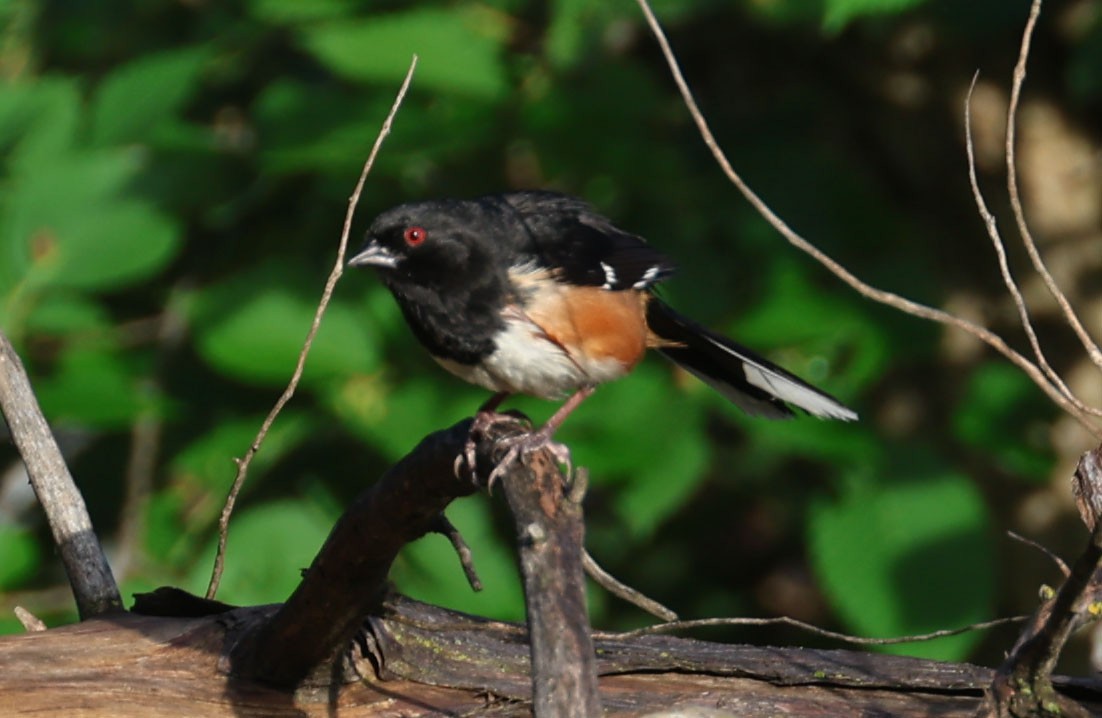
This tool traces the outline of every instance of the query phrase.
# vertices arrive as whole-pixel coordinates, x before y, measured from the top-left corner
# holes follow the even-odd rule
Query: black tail
[[[857,420],[857,414],[826,393],[819,390],[785,370],[732,341],[711,332],[679,314],[653,296],[648,304],[647,321],[651,331],[671,346],[658,346],[658,351],[714,388],[749,414],[771,418],[786,418],[794,416],[790,404],[818,417],[846,420]]]

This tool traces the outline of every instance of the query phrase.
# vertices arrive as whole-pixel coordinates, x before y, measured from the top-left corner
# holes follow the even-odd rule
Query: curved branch
[[[230,653],[233,674],[278,686],[293,687],[303,683],[329,683],[334,672],[343,672],[342,659],[367,615],[380,605],[392,561],[406,544],[439,527],[439,515],[453,499],[476,492],[476,484],[456,478],[453,468],[455,457],[463,452],[470,430],[470,419],[430,435],[351,504],[334,528],[297,589],[279,610],[258,625],[244,626]],[[481,466],[497,436],[489,435],[478,445]]]
[[[1023,296],[1011,272],[1004,243],[998,231],[996,220],[987,205],[979,186],[976,168],[971,116],[971,103],[979,73],[973,76],[966,98],[964,110],[966,146],[969,180],[976,206],[995,251],[1001,276],[1019,314],[1019,319],[1040,369],[1059,393],[1080,412],[1087,415],[1102,416],[1102,411],[1089,406],[1077,398],[1048,361],[1039,341]]]
[[[1065,319],[1080,340],[1090,359],[1098,368],[1102,369],[1102,351],[1087,331],[1064,293],[1054,279],[1040,254],[1025,218],[1018,185],[1015,148],[1016,140],[1016,120],[1021,91],[1026,75],[1026,70],[1033,32],[1041,10],[1041,0],[1033,0],[1030,12],[1022,38],[1018,60],[1014,69],[1010,100],[1007,115],[1006,151],[1008,192],[1012,209],[1020,235],[1034,268],[1042,278],[1047,288],[1058,304]]]
[[[757,195],[733,168],[725,154],[719,146],[695,100],[662,28],[646,0],[637,0],[666,60],[675,83],[706,145],[726,176],[761,216],[791,244],[814,259],[860,294],[879,303],[887,305],[911,315],[961,329],[984,342],[1015,364],[1057,405],[1080,422],[1092,434],[1102,440],[1102,430],[1048,381],[1041,369],[1023,355],[1008,346],[1002,338],[988,329],[939,309],[933,308],[867,284],[793,230]]]

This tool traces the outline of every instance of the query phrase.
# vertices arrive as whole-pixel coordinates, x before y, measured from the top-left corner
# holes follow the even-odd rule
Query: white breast
[[[468,365],[436,357],[436,361],[451,373],[469,382],[486,388],[492,391],[525,394],[547,399],[559,399],[584,386],[596,385],[623,376],[629,369],[620,361],[610,358],[590,360],[568,353],[565,348],[552,340],[526,315],[512,308],[505,313],[506,329],[498,336],[496,350],[478,365]]]

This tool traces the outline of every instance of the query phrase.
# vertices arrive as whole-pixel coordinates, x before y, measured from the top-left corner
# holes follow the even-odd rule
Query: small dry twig
[[[1010,530],[1006,532],[1010,538],[1033,548],[1039,551],[1055,563],[1065,578],[1069,575],[1070,569],[1065,561],[1046,547],[1035,541]]]
[[[328,278],[293,374],[286,388],[264,421],[253,442],[243,457],[236,460],[237,472],[219,519],[219,538],[213,570],[205,597],[212,600],[216,595],[223,571],[229,524],[238,495],[245,481],[249,465],[278,415],[293,396],[303,373],[306,360],[337,281],[343,273],[346,251],[353,217],[365,182],[383,142],[390,132],[393,120],[404,99],[412,80],[418,59],[415,54],[394,101],[381,127],[349,201],[334,267]]]
[[[596,562],[588,551],[582,548],[582,566],[591,579],[611,594],[666,622],[673,622],[678,620],[678,614],[671,609],[631,587],[621,582],[606,571]]]
[[[432,530],[448,539],[457,555],[466,578],[473,591],[478,592],[483,591],[483,586],[474,566],[472,552],[459,531],[442,512],[438,517]]]
[[[757,618],[718,618],[683,620],[649,626],[620,634],[627,637],[643,635],[658,634],[703,627],[754,626],[774,626],[781,625],[794,627],[817,635],[849,644],[862,645],[892,645],[922,642],[1000,626],[1025,621],[1029,616],[1016,616],[990,620],[952,629],[944,629],[928,633],[897,637],[881,638],[858,637],[829,630],[789,617]]]
[[[126,465],[124,485],[125,491],[119,514],[118,536],[113,565],[120,580],[126,580],[145,540],[148,505],[153,488],[157,462],[163,438],[164,418],[157,411],[147,408],[139,415],[131,428],[129,454]],[[187,331],[181,313],[169,309],[154,319],[142,321],[142,331],[149,330],[149,339],[157,344],[156,368],[153,376],[144,381],[139,389],[143,394],[155,396],[163,391],[159,377],[165,369],[165,364],[184,339]]]

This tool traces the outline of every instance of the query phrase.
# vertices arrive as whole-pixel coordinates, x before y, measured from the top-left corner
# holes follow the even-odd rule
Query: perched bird
[[[517,439],[498,469],[520,454],[545,446],[561,449],[550,439],[563,420],[600,384],[627,375],[650,347],[706,382],[749,414],[771,418],[792,417],[792,406],[819,417],[854,421],[858,416],[834,398],[742,346],[712,332],[674,311],[654,294],[654,287],[673,273],[673,264],[642,238],[619,229],[579,198],[548,191],[523,191],[484,196],[470,200],[435,200],[403,204],[379,214],[368,231],[365,244],[348,264],[374,267],[397,301],[413,333],[440,365],[459,377],[496,393],[480,410],[475,422],[486,421],[509,394],[526,394],[549,399],[568,398],[541,429]],[[467,461],[473,469],[473,443],[468,445]]]

